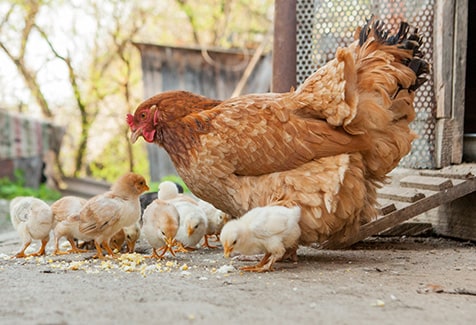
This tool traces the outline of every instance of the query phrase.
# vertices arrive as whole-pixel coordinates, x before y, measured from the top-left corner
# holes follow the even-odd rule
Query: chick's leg
[[[61,251],[59,248],[59,241],[60,237],[56,235],[55,236],[55,249],[53,253],[53,255],[62,255],[67,254],[67,252]]]
[[[160,257],[157,253],[156,249],[154,248],[152,248],[152,254],[149,256],[145,256],[145,258],[152,258],[161,259],[163,255],[161,253]]]
[[[159,249],[162,250],[162,254],[161,252],[160,257],[163,257],[166,253],[168,250],[173,256],[177,256],[175,254],[175,252],[172,246],[168,245],[165,245]]]
[[[103,258],[105,258],[102,252],[102,249],[100,243],[99,243],[95,241],[94,242],[97,252],[96,255],[93,256],[93,258],[105,259]]]
[[[82,253],[87,252],[87,250],[78,248],[78,247],[75,242],[73,238],[68,238],[68,240],[71,246],[71,249],[67,252],[72,253]]]
[[[275,258],[273,257],[270,261],[271,254],[267,252],[259,263],[253,266],[249,266],[241,267],[240,269],[244,271],[253,272],[261,272],[272,271],[272,266],[275,262]]]
[[[29,256],[25,254],[25,250],[28,248],[31,243],[31,240],[27,241],[23,244],[23,245],[22,249],[14,256],[17,258],[23,258]]]
[[[103,246],[111,257],[113,258],[117,257],[116,256],[110,246],[107,240],[104,240],[102,244]]]
[[[218,248],[218,246],[216,246],[209,244],[208,239],[211,236],[207,235],[204,235],[204,244],[203,242],[202,247],[206,247],[212,249]]]
[[[177,242],[177,246],[178,246],[176,250],[174,251],[177,252],[183,252],[185,253],[195,250],[195,248],[189,247],[185,247],[181,242]]]
[[[47,244],[49,240],[49,237],[46,238],[41,240],[41,246],[39,250],[35,253],[31,254],[31,256],[38,256],[45,255],[46,247]]]

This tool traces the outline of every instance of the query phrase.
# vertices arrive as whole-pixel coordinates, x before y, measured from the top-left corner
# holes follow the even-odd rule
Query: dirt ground
[[[0,324],[162,324],[166,323],[187,324],[319,324],[399,324],[406,322],[412,324],[474,324],[476,316],[476,244],[432,237],[416,238],[371,238],[347,250],[325,251],[309,247],[299,248],[299,263],[278,263],[276,272],[259,274],[242,272],[237,269],[252,262],[224,259],[221,249],[201,249],[187,254],[179,253],[176,257],[168,256],[162,261],[143,259],[149,248],[145,241],[139,240],[137,254],[121,256],[119,260],[100,261],[91,259],[92,253],[61,256],[52,256],[51,240],[45,257],[21,259],[10,258],[20,247],[18,235],[5,223],[0,233],[0,282],[2,290],[0,305]]]

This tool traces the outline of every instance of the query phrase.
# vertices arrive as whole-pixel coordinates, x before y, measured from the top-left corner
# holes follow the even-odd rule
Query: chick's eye
[[[197,229],[198,227],[198,225],[197,225],[193,228]]]
[[[233,245],[235,245],[237,242],[237,240],[235,239],[232,244]]]
[[[161,231],[162,235],[165,236],[165,235],[164,231]]]

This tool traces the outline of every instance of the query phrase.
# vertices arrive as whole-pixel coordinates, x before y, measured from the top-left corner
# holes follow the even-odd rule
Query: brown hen
[[[338,49],[335,58],[311,75],[297,90],[284,93],[251,94],[223,101],[217,101],[183,91],[172,91],[161,93],[141,103],[133,116],[129,114],[127,120],[132,132],[131,139],[134,143],[142,135],[147,142],[155,142],[168,152],[179,174],[193,193],[223,211],[237,218],[255,207],[277,204],[301,207],[302,215],[300,221],[301,232],[300,243],[305,244],[324,241],[332,235],[343,238],[356,232],[361,224],[369,221],[376,216],[376,189],[409,150],[415,136],[408,127],[415,115],[413,106],[414,92],[426,80],[420,76],[430,70],[419,50],[421,40],[416,31],[403,22],[396,34],[390,34],[383,30],[383,23],[370,19],[356,34],[356,41],[346,48]]]

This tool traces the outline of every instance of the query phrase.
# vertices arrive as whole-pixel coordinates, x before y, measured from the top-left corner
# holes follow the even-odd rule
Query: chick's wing
[[[87,202],[87,203],[81,211],[80,218],[79,230],[86,234],[92,234],[103,231],[106,227],[110,227],[119,221],[122,202],[110,194],[105,194],[101,196],[94,198]]]
[[[264,208],[259,208],[257,215],[249,215],[253,218],[250,223],[250,230],[254,233],[257,238],[264,239],[279,235],[283,233],[287,230],[288,225],[287,218],[282,215],[276,215],[272,216],[270,211],[265,211]]]

